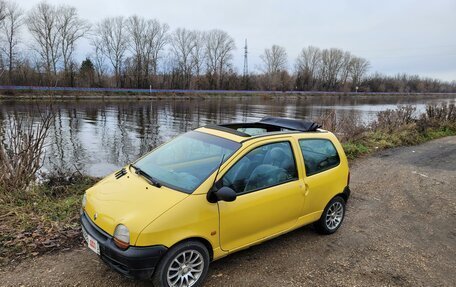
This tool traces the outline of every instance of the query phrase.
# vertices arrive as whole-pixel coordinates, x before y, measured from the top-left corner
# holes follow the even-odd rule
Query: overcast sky
[[[121,15],[126,16],[136,14],[168,23],[172,29],[180,27],[191,29],[206,30],[216,28],[226,30],[236,40],[235,63],[237,70],[242,71],[244,39],[248,38],[250,71],[254,70],[260,64],[259,55],[268,47],[275,44],[285,47],[288,53],[290,69],[301,48],[310,45],[325,48],[335,47],[350,51],[354,54],[368,59],[371,63],[371,70],[387,74],[395,74],[403,72],[448,80],[456,80],[456,0],[383,0],[379,1],[355,0],[276,0],[161,0],[73,0],[48,0],[49,3],[74,5],[82,16],[94,23],[104,17]],[[90,47],[86,41],[79,44],[78,57],[82,58],[90,52]],[[19,0],[18,4],[27,9],[41,1],[36,0]]]

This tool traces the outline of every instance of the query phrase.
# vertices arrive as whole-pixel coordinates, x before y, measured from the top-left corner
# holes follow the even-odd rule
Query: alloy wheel
[[[190,287],[196,284],[196,283],[201,276],[203,272],[204,268],[204,261],[203,257],[201,253],[195,250],[187,250],[182,252],[177,255],[169,266],[167,273],[167,281],[169,286],[174,287]]]
[[[342,204],[342,203],[336,201],[328,208],[325,219],[325,222],[328,229],[333,230],[337,228],[340,224],[344,215],[344,208]]]

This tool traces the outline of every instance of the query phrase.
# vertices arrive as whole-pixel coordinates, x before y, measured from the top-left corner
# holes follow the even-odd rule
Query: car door
[[[295,157],[291,141],[282,141],[256,145],[248,150],[223,176],[219,182],[219,186],[228,186],[235,190],[237,194],[236,200],[232,202],[218,202],[220,221],[220,240],[222,250],[232,251],[243,247],[255,242],[282,232],[293,227],[303,208],[304,196],[303,185],[299,180]]]
[[[339,167],[340,163],[340,157],[333,143],[329,139],[308,138],[298,140],[304,162],[305,170],[305,183],[308,190],[308,194],[306,198],[304,212],[307,214],[318,213],[322,211],[326,205],[335,194],[342,192],[345,185],[346,176]]]

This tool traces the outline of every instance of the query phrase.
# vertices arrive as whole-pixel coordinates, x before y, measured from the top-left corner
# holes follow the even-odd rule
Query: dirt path
[[[401,148],[385,151],[375,156],[355,161],[352,167],[352,196],[344,224],[338,232],[331,236],[316,235],[312,227],[305,227],[260,245],[227,257],[212,264],[206,285],[211,286],[456,286],[456,137],[450,137],[427,143],[421,146]],[[108,269],[93,253],[82,249],[27,260],[15,267],[8,267],[0,271],[0,286],[151,286],[146,282],[139,282],[125,279]]]

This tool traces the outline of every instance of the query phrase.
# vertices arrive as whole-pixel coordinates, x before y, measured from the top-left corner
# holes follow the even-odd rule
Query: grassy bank
[[[16,258],[22,258],[56,250],[62,250],[74,247],[82,243],[78,218],[81,198],[85,190],[96,182],[96,178],[81,175],[69,177],[63,174],[47,178],[45,182],[28,188],[25,192],[16,192],[21,196],[9,194],[9,200],[2,200],[0,189],[0,264],[4,264]],[[352,160],[358,157],[368,155],[380,150],[401,146],[414,145],[442,137],[456,135],[456,109],[454,105],[442,105],[438,106],[428,106],[425,113],[417,116],[413,107],[407,106],[378,113],[377,120],[370,124],[363,124],[358,118],[352,117],[337,118],[335,113],[331,112],[322,116],[316,121],[322,124],[324,128],[335,132],[341,141],[348,157]]]
[[[78,176],[69,181],[51,182],[30,186],[26,198],[17,198],[13,201],[3,202],[0,205],[0,266],[11,261],[11,260],[28,257],[55,250],[64,250],[81,244],[79,221],[79,210],[82,196],[86,189],[95,183],[97,179],[86,176]]]
[[[395,109],[378,112],[376,118],[373,122],[366,124],[357,116],[346,115],[339,119],[335,112],[331,111],[321,116],[316,122],[321,123],[324,129],[334,132],[340,140],[349,159],[354,159],[360,156],[367,155],[379,150],[402,146],[416,145],[430,140],[447,136],[452,136],[456,135],[456,106],[453,104],[443,104],[439,105],[428,105],[424,113],[418,115],[414,106],[399,106]]]
[[[354,159],[361,156],[370,154],[379,150],[396,147],[413,145],[417,145],[431,140],[449,136],[456,136],[456,127],[434,127],[420,133],[413,127],[408,127],[403,130],[394,133],[378,132],[369,132],[365,134],[365,140],[349,141],[342,144],[348,158],[350,159]]]

